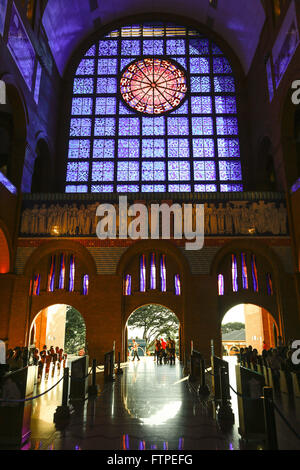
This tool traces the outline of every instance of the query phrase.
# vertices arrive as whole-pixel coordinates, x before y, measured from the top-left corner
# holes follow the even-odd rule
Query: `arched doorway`
[[[77,356],[82,349],[86,350],[86,328],[84,320],[80,312],[70,305],[62,304],[54,304],[43,309],[36,315],[31,325],[29,339],[29,348],[35,347],[41,350],[44,345],[62,348],[67,355],[73,355]]]
[[[273,316],[264,308],[254,304],[246,303],[235,305],[227,311],[223,318],[221,327],[222,335],[223,355],[237,355],[240,349],[251,345],[253,349],[257,349],[259,355],[261,354],[265,343],[267,349],[277,347],[279,332],[278,326]]]
[[[138,354],[144,356],[150,356],[155,354],[155,339],[158,338],[167,341],[169,337],[175,340],[176,348],[176,356],[180,358],[181,350],[181,346],[180,323],[175,313],[169,308],[159,304],[146,304],[135,309],[130,315],[126,323],[125,332],[126,357],[130,357],[131,353],[132,342],[133,338],[139,345]]]

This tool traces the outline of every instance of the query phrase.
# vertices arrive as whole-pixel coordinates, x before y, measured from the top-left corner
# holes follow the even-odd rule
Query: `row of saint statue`
[[[283,202],[277,207],[275,203],[261,201],[252,203],[244,202],[232,202],[224,204],[220,203],[216,205],[212,203],[204,203],[204,223],[206,235],[242,235],[257,234],[286,235],[288,231],[287,224],[287,212]],[[32,208],[23,209],[20,231],[22,235],[46,235],[65,236],[96,235],[96,226],[100,219],[96,215],[96,210],[100,203],[86,205],[81,204],[78,208],[76,204],[62,206],[58,204],[48,206],[44,204],[40,206],[36,205]],[[116,212],[116,230],[118,234],[118,205],[114,204]],[[149,227],[151,227],[151,208],[149,203],[148,207]],[[193,204],[193,216],[195,219],[195,208]],[[135,218],[128,217],[128,223]]]

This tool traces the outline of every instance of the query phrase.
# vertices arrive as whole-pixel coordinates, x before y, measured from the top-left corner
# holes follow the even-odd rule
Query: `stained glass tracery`
[[[77,66],[73,83],[73,93],[71,104],[70,128],[67,155],[66,192],[194,192],[243,191],[237,111],[236,88],[231,65],[218,46],[198,32],[176,25],[152,24],[129,25],[112,31],[90,47]]]

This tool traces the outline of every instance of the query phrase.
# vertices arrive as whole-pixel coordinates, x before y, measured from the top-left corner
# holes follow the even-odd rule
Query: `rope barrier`
[[[295,436],[300,440],[300,435],[298,433],[287,420],[280,410],[277,405],[273,402],[274,407],[277,412],[282,419]]]
[[[50,391],[54,388],[62,381],[64,377],[61,377],[59,381],[54,385],[46,391],[34,397],[31,397],[26,399],[12,400],[0,399],[0,402],[11,403],[20,403],[24,402],[31,401],[44,395]]]

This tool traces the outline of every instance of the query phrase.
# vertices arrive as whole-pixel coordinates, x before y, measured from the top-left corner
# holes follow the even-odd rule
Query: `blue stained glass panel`
[[[116,40],[103,40],[99,41],[99,57],[104,56],[116,56],[118,52],[118,41]]]
[[[223,55],[223,53],[221,49],[214,43],[212,43],[212,51],[213,55]]]
[[[239,140],[237,139],[219,139],[217,140],[218,144],[218,154],[219,158],[238,158],[240,157],[240,153]]]
[[[188,118],[184,117],[169,117],[167,118],[168,126],[168,135],[188,135],[189,133],[189,123]]]
[[[168,157],[171,158],[189,158],[190,154],[189,143],[188,139],[168,139]]]
[[[92,75],[94,74],[95,64],[94,59],[83,59],[80,63],[76,71],[76,75]]]
[[[70,136],[90,136],[91,134],[91,126],[92,122],[91,119],[85,118],[73,118],[71,119],[70,132]]]
[[[73,93],[76,94],[92,94],[94,90],[94,82],[92,78],[75,78],[74,81]]]
[[[142,185],[142,192],[165,192],[165,185],[157,185],[153,184],[155,185]]]
[[[194,135],[213,135],[213,122],[212,118],[208,117],[193,117],[192,120],[192,127]]]
[[[143,135],[155,136],[156,135],[164,135],[165,133],[165,122],[163,117],[157,117],[153,118],[149,117],[143,117],[142,120],[142,131]]]
[[[236,102],[236,98],[231,96],[216,96],[215,99],[216,114],[236,114],[237,112]]]
[[[186,70],[187,68],[187,61],[185,57],[171,57],[176,61]]]
[[[127,193],[128,192],[139,192],[139,185],[118,185],[117,188],[117,192]]]
[[[119,135],[124,136],[134,136],[139,135],[140,131],[140,123],[139,118],[120,118],[119,121]]]
[[[184,55],[185,53],[185,40],[181,39],[171,39],[166,41],[166,54],[171,56],[178,55]]]
[[[212,161],[197,161],[195,162],[194,163],[194,180],[199,181],[212,181],[216,179],[216,174],[215,163]]]
[[[191,179],[190,174],[190,162],[188,161],[169,161],[168,164],[168,177],[169,181],[188,181]]]
[[[208,76],[191,76],[191,92],[194,93],[209,93],[211,89],[210,81],[210,77]]]
[[[119,114],[122,115],[131,115],[135,114],[133,110],[131,109],[133,108],[129,108],[122,103],[122,101],[120,101],[119,106]]]
[[[212,139],[193,139],[193,157],[196,158],[214,158],[215,156],[214,140]]]
[[[112,77],[102,77],[98,79],[97,80],[97,93],[102,94],[112,94],[116,93],[117,89],[117,82],[116,78]]]
[[[228,93],[232,92],[233,94],[235,91],[235,82],[233,77],[231,76],[215,76],[214,79],[214,91],[217,93],[224,93],[222,92]]]
[[[168,187],[168,191],[171,192],[191,192],[191,185],[187,184],[170,184]]]
[[[209,40],[200,38],[198,39],[190,39],[189,42],[189,51],[192,56],[195,55],[208,55],[209,53]]]
[[[238,192],[243,191],[243,185],[237,185],[221,184],[220,187],[220,191],[223,192]]]
[[[87,193],[88,191],[88,186],[86,185],[67,185],[65,191],[67,193]]]
[[[109,115],[116,114],[116,98],[112,97],[97,97],[96,100],[96,105],[95,114],[98,115]]]
[[[115,144],[114,140],[106,139],[96,139],[94,140],[93,151],[93,158],[102,158],[100,159],[107,158],[114,158],[114,154]]]
[[[173,115],[188,114],[188,102],[187,100],[183,102],[183,104],[169,114]]]
[[[69,143],[69,147],[68,158],[71,159],[88,159],[90,156],[90,142],[89,140],[81,139],[77,139],[75,140],[70,140]]]
[[[94,57],[96,54],[96,45],[92,45],[88,50],[85,55],[85,57]]]
[[[120,69],[122,70],[129,64],[133,61],[133,58],[132,57],[128,57],[126,58],[121,58],[120,65]]]
[[[139,162],[135,161],[134,162],[130,161],[125,161],[123,162],[118,162],[117,169],[117,180],[120,181],[138,181],[139,179]]]
[[[230,65],[228,59],[227,61],[226,57],[214,57],[213,60],[213,72],[216,74],[230,74],[232,73],[232,69]]]
[[[210,70],[209,59],[204,57],[191,57],[190,60],[190,73],[193,74],[206,74],[210,73]]]
[[[163,55],[164,53],[164,47],[163,40],[144,40],[143,43],[143,54],[146,55]]]
[[[125,56],[136,56],[140,55],[140,41],[138,40],[131,40],[124,39],[121,43],[121,54]]]
[[[142,144],[142,158],[164,158],[165,156],[165,143],[163,139],[143,139]]]
[[[112,58],[108,59],[99,59],[98,62],[98,75],[115,75],[117,72],[117,59],[113,59]]]
[[[242,179],[242,176],[241,165],[239,161],[220,161],[219,164],[219,168],[220,180],[224,181],[228,180],[237,181]]]
[[[115,135],[115,118],[96,118],[95,120],[94,133],[95,136],[111,136]]]
[[[139,153],[140,141],[137,139],[119,139],[118,144],[118,158],[135,158],[135,159],[139,158]]]
[[[112,193],[114,189],[113,186],[114,185],[92,185],[91,188],[91,192],[94,193]]]
[[[113,181],[114,179],[114,163],[110,161],[108,162],[98,161],[94,161],[92,167],[92,181],[102,181],[104,182],[109,181]]]
[[[193,114],[211,114],[212,112],[212,100],[211,96],[192,96],[191,99],[191,110]]]
[[[220,135],[237,135],[238,133],[238,125],[237,118],[231,118],[218,117],[216,118],[217,134]]]
[[[196,184],[194,188],[194,191],[197,192],[217,192],[217,186],[214,184],[204,185],[206,184]]]
[[[92,98],[73,98],[72,103],[72,115],[91,115],[92,113],[93,102]]]
[[[165,162],[150,161],[148,162],[142,162],[142,180],[145,181],[164,181],[165,179]]]
[[[88,181],[89,166],[89,162],[69,162],[67,166],[67,182],[83,182]]]

